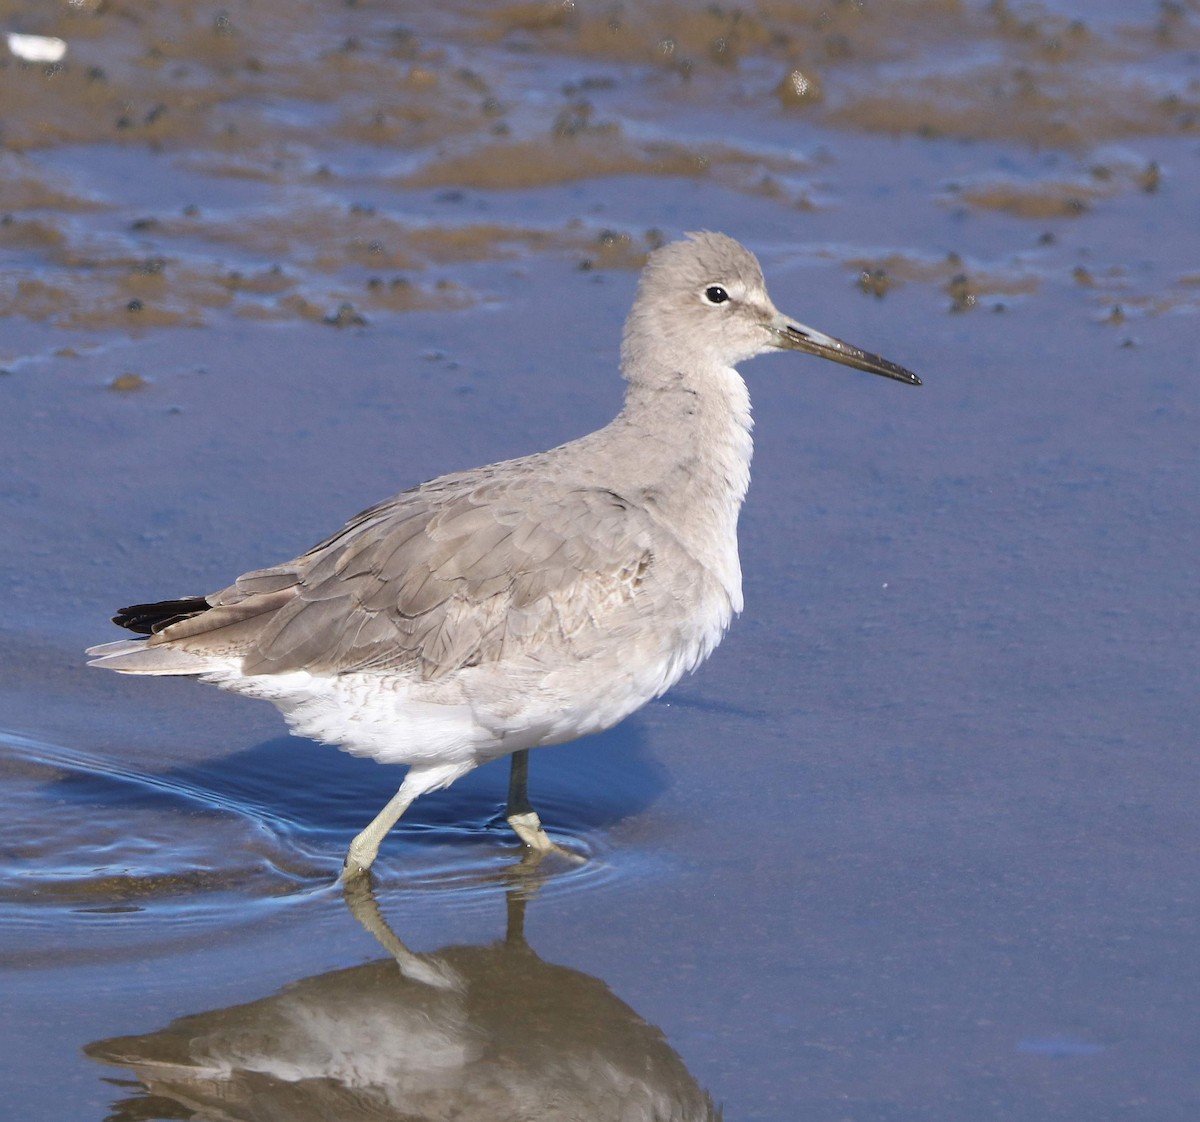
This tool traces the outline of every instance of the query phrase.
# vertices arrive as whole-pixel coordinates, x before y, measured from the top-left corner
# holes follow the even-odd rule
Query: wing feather
[[[430,681],[464,667],[555,648],[584,656],[588,641],[632,628],[647,607],[647,599],[679,596],[656,566],[656,544],[662,548],[664,532],[642,508],[615,493],[596,487],[547,488],[546,479],[531,472],[499,480],[474,474],[440,479],[365,511],[340,531],[290,563],[246,574],[209,600],[214,609],[163,630],[150,641],[204,650],[237,641],[245,673],[278,673],[301,668],[326,673],[381,667],[411,671]]]

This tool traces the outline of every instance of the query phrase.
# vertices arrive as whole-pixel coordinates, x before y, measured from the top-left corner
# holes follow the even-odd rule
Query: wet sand
[[[1200,311],[1200,11],[1186,5],[921,3],[903,4],[450,4],[429,15],[381,4],[9,5],[4,29],[63,38],[59,64],[0,57],[0,763],[7,799],[0,844],[4,1097],[29,1118],[523,1116],[499,1103],[570,1103],[555,1117],[791,1119],[1190,1119],[1196,1110],[1197,657],[1197,316]],[[105,619],[124,602],[214,590],[240,571],[295,554],[373,500],[439,473],[545,447],[603,424],[620,404],[616,346],[639,264],[652,246],[692,228],[723,229],[759,252],[777,303],[804,321],[917,369],[927,384],[913,392],[790,355],[746,367],[758,419],[754,480],[741,531],[747,609],[709,665],[615,731],[533,757],[532,794],[554,836],[589,860],[522,878],[500,813],[506,773],[493,766],[418,804],[384,847],[375,884],[382,927],[330,887],[347,843],[399,782],[394,771],[286,736],[273,710],[186,682],[124,680],[83,667],[82,647],[117,635]]]

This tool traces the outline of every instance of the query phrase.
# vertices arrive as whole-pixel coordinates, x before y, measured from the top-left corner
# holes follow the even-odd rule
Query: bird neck
[[[715,573],[725,588],[734,612],[741,609],[741,579],[736,540],[738,514],[748,488],[752,452],[750,399],[744,381],[735,369],[725,366],[692,367],[683,373],[665,364],[655,370],[643,362],[636,380],[630,379],[623,410],[607,431],[619,469],[621,491],[662,522],[695,555],[714,559]]]
[[[713,363],[703,368],[682,369],[668,365],[652,372],[643,367],[638,378],[629,380],[623,409],[618,419],[633,440],[644,449],[639,458],[648,469],[658,465],[674,474],[684,465],[701,488],[713,486],[740,505],[746,494],[752,450],[752,415],[748,390],[737,369]]]

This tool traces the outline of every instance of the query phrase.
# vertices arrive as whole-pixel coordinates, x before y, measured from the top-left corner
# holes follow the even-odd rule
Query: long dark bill
[[[907,369],[877,355],[869,353],[797,322],[781,317],[772,324],[779,348],[800,351],[858,369],[916,386],[923,384],[918,376]]]

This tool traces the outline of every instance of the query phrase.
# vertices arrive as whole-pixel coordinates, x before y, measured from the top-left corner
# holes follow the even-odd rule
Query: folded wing
[[[581,487],[550,496],[530,478],[508,475],[501,483],[483,472],[447,477],[400,495],[360,514],[338,533],[292,562],[246,574],[228,588],[205,598],[213,607],[162,628],[147,643],[202,654],[242,656],[244,674],[280,673],[298,669],[327,674],[375,667],[407,671],[430,681],[461,668],[520,655],[536,657],[569,650],[584,658],[592,640],[633,630],[649,600],[684,594],[664,586],[656,559],[657,529],[644,511],[620,495],[601,488]]]

